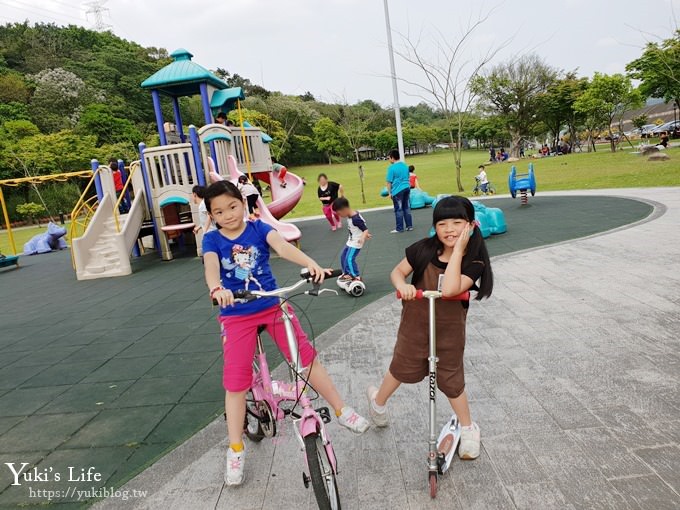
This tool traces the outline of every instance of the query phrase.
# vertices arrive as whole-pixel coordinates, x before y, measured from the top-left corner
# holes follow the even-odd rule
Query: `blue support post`
[[[186,135],[184,134],[182,122],[181,111],[180,112],[179,102],[177,97],[173,97],[172,100],[175,119],[175,122],[180,140],[183,144],[186,140]]]
[[[155,216],[154,216],[153,201],[151,193],[151,186],[149,181],[148,174],[144,157],[144,151],[146,147],[144,143],[139,144],[141,170],[143,179],[146,199],[147,205],[153,226],[154,236],[154,243],[159,254],[162,258],[162,253],[160,247],[160,242],[157,222]]]
[[[92,158],[91,163],[91,168],[95,176],[95,187],[98,200],[100,202],[104,199],[104,194],[102,185],[100,175],[97,171],[99,166],[98,160]]]
[[[197,173],[198,184],[202,186],[206,186],[206,182],[205,173],[202,166],[200,150],[200,142],[197,133],[195,125],[189,125],[189,133],[190,139],[192,146],[192,151],[195,165]]]
[[[119,169],[123,186],[127,183],[128,177],[129,177],[125,168],[124,160],[120,159],[118,161],[118,169]],[[126,191],[124,201],[129,209],[131,205],[131,200],[129,188]]]
[[[167,140],[164,128],[164,121],[160,101],[160,94],[158,90],[153,90],[151,91],[154,108],[155,115],[160,139],[160,145],[167,145]]]
[[[204,82],[199,85],[200,89],[203,111],[204,109],[204,116],[206,124],[214,123],[213,122],[212,114],[210,104],[210,99],[208,96],[208,89],[207,84],[208,83]],[[211,156],[215,165],[216,169],[219,173],[218,165],[214,143],[215,142],[210,142],[210,148]]]
[[[120,159],[118,161],[118,168],[120,172],[123,185],[125,186],[129,177],[125,169],[125,165],[124,160]],[[128,188],[125,193],[125,197],[123,201],[128,211],[131,206],[131,200],[130,193]],[[132,250],[133,257],[140,257],[141,255],[138,244],[134,243]]]

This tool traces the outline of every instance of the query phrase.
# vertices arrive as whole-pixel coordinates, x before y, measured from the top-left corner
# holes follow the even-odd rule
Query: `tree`
[[[593,118],[597,124],[605,126],[609,134],[611,152],[616,152],[616,142],[612,130],[612,124],[617,118],[620,128],[624,113],[642,102],[641,96],[638,90],[633,88],[630,78],[621,74],[607,75],[596,72],[591,82],[586,90],[573,105],[575,109]]]
[[[667,101],[674,101],[677,107],[680,108],[680,30],[677,30],[672,38],[666,39],[659,43],[648,43],[642,55],[637,59],[629,63],[626,67],[630,77],[641,81],[639,88],[641,94],[647,97],[662,97]]]
[[[396,129],[393,127],[388,127],[374,134],[373,138],[372,143],[379,152],[383,155],[387,154],[391,150],[396,147],[398,142],[397,138]]]
[[[31,224],[35,222],[39,224],[39,221],[36,221],[37,216],[45,212],[45,208],[43,205],[32,202],[16,205],[16,210],[18,214],[24,217],[28,218]]]
[[[9,103],[13,102],[22,103],[26,103],[30,96],[30,91],[24,79],[19,73],[10,72],[8,73],[0,74],[0,103]]]
[[[631,121],[633,125],[634,126],[638,129],[642,129],[642,127],[648,123],[648,116],[644,113],[639,115],[632,118]]]
[[[77,133],[97,136],[97,146],[122,142],[138,143],[142,140],[142,136],[138,129],[127,119],[114,116],[108,105],[97,103],[86,107],[80,117],[76,129]]]
[[[323,117],[316,122],[313,129],[314,138],[317,148],[326,154],[328,159],[328,163],[332,164],[332,156],[345,156],[350,149],[348,145],[346,137],[337,124],[327,117]]]
[[[475,90],[479,95],[486,110],[496,115],[510,134],[511,140],[511,156],[519,157],[521,138],[529,135],[536,123],[540,121],[538,115],[540,98],[556,80],[558,72],[536,55],[532,54],[520,57],[514,61],[497,65],[487,74],[478,78],[475,83]]]
[[[538,114],[541,120],[548,128],[552,135],[552,146],[556,146],[559,141],[559,136],[563,127],[567,126],[570,136],[570,145],[572,149],[576,139],[576,129],[579,119],[574,107],[575,102],[585,90],[587,86],[587,79],[576,77],[575,73],[570,73],[549,85],[544,93],[538,97]]]
[[[482,70],[504,45],[483,52],[477,61],[471,61],[468,55],[473,36],[479,27],[493,15],[494,8],[487,15],[469,23],[459,36],[451,40],[446,37],[443,32],[438,31],[434,41],[433,57],[428,59],[425,50],[421,48],[420,40],[414,40],[402,34],[404,49],[395,51],[403,60],[420,70],[424,78],[423,83],[400,79],[420,92],[416,95],[436,108],[442,115],[446,121],[450,144],[455,164],[457,188],[459,192],[464,191],[461,175],[463,142],[462,135],[471,110],[478,96],[480,90],[474,86]]]
[[[81,112],[85,105],[95,100],[103,100],[102,96],[87,86],[83,80],[73,73],[61,68],[45,69],[35,75],[30,76],[36,87],[31,103],[31,114],[34,122],[45,132],[54,132],[75,126]]]

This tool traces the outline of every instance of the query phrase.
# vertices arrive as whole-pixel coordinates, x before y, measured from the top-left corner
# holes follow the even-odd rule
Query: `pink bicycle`
[[[277,423],[289,415],[293,418],[295,435],[305,453],[307,473],[303,471],[303,483],[307,489],[311,483],[319,508],[323,510],[336,510],[341,508],[336,478],[337,474],[337,463],[333,447],[325,425],[331,421],[331,415],[327,407],[314,408],[308,392],[311,387],[300,361],[297,341],[286,303],[289,295],[305,285],[311,284],[312,288],[300,294],[318,296],[324,293],[338,294],[335,290],[320,288],[320,284],[314,283],[310,273],[305,270],[301,273],[301,280],[290,286],[271,291],[243,290],[234,293],[235,302],[245,302],[264,297],[280,297],[281,319],[284,323],[291,359],[289,363],[290,381],[272,380],[260,333],[262,329],[258,331],[257,348],[253,363],[253,374],[251,388],[247,396],[246,414],[244,430],[248,438],[255,443],[277,435]],[[342,271],[335,270],[325,278],[337,278]],[[291,407],[282,407],[283,402],[293,402]]]

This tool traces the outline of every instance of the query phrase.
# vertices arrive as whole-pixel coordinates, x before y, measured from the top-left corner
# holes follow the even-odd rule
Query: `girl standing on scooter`
[[[440,290],[444,296],[456,296],[468,290],[476,290],[478,300],[492,295],[493,277],[488,253],[480,230],[475,220],[474,207],[466,197],[451,196],[438,201],[433,213],[435,235],[417,242],[406,249],[406,256],[391,272],[391,282],[401,295],[403,305],[400,326],[391,364],[379,388],[368,387],[369,413],[377,427],[388,426],[386,402],[402,383],[418,383],[428,375],[428,301],[415,299],[417,290]],[[476,459],[479,453],[481,435],[478,425],[472,421],[465,389],[463,358],[465,343],[465,330],[468,301],[438,300],[436,306],[437,355],[439,359],[437,367],[437,386],[447,397],[462,426],[461,437],[458,452],[461,459]],[[412,274],[410,285],[405,279]]]

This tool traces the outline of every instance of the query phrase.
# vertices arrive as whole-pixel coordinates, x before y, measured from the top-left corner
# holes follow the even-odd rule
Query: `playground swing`
[[[28,184],[32,186],[37,193],[51,220],[54,221],[53,217],[37,189],[37,185],[52,182],[65,182],[73,178],[88,178],[93,174],[89,169],[84,171],[80,171],[46,175],[34,176],[28,175],[28,170],[26,177],[11,179],[0,180],[0,207],[3,213],[4,227],[6,228],[10,247],[14,256],[20,255],[17,250],[3,191],[3,186],[12,187],[17,187],[24,184]],[[5,265],[12,264],[7,260],[9,257],[5,255]]]

